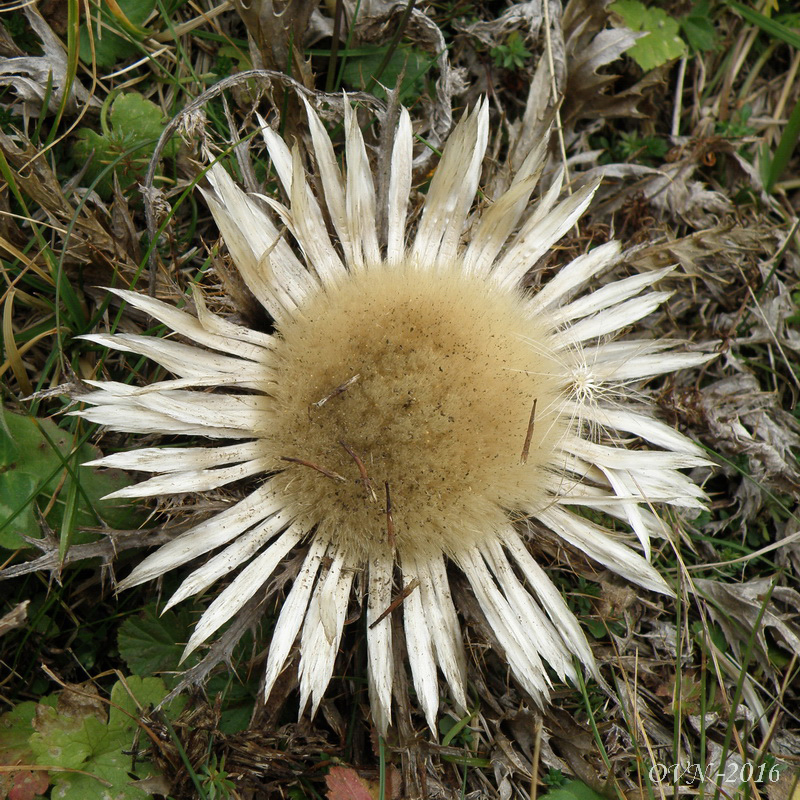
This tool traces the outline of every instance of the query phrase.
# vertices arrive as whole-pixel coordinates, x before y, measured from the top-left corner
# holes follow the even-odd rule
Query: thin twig
[[[319,408],[323,406],[328,401],[344,392],[360,378],[360,374],[357,373],[346,381],[334,389],[327,395],[321,399],[311,404],[313,406]]]
[[[680,135],[680,128],[682,104],[682,98],[688,57],[684,56],[680,61],[678,75],[676,80],[675,99],[672,116],[671,132],[670,133],[671,137],[675,138]]]
[[[327,477],[344,482],[346,479],[342,476],[334,472],[309,461],[297,458],[285,456],[281,456],[280,460],[305,466],[315,470]]]
[[[287,230],[286,225],[283,225],[272,242],[259,258],[259,268],[265,265],[269,266],[269,262],[268,259],[279,243]]]
[[[551,83],[551,89],[558,140],[563,165],[565,182],[568,194],[572,194],[571,181],[564,134],[560,111],[561,100],[556,83],[556,79],[551,32],[551,23],[549,9],[549,2],[545,0],[543,4],[545,39],[545,48],[547,57]],[[574,226],[579,237],[580,231],[577,220]]]
[[[534,398],[523,447],[520,461],[523,464],[527,463],[532,437],[534,431],[536,411],[538,400],[538,398]]]
[[[419,578],[414,578],[409,583],[378,618],[369,625],[369,630],[375,627],[388,616],[394,612],[404,601],[411,593],[415,589],[419,586]]]
[[[355,462],[360,474],[360,478],[364,486],[370,495],[372,502],[377,502],[377,497],[363,462],[360,458],[344,440],[339,440],[340,445],[342,446]]]

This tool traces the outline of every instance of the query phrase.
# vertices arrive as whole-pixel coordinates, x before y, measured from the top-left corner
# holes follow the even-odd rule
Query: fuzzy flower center
[[[544,471],[565,428],[560,411],[566,378],[551,349],[552,326],[526,312],[527,302],[517,290],[503,291],[483,279],[452,271],[419,270],[410,265],[399,268],[376,267],[350,277],[331,290],[321,291],[281,330],[277,352],[278,381],[267,391],[274,399],[274,418],[269,421],[269,445],[281,472],[274,479],[290,510],[312,525],[324,526],[345,551],[361,559],[390,542],[410,557],[443,551],[452,555],[503,525],[509,513],[545,502]]]

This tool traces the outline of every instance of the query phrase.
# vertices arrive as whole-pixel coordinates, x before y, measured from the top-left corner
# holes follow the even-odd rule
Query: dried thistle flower
[[[413,683],[430,728],[435,732],[441,670],[456,708],[466,708],[465,659],[459,621],[448,586],[448,563],[464,573],[519,683],[537,702],[547,697],[551,681],[545,662],[560,679],[576,678],[573,656],[594,672],[593,654],[575,617],[533,556],[514,520],[528,517],[628,580],[655,592],[672,592],[649,562],[651,535],[663,535],[651,503],[701,509],[705,494],[681,470],[706,463],[698,446],[650,415],[629,384],[706,361],[708,355],[687,353],[671,342],[608,339],[653,311],[669,293],[648,291],[669,269],[634,275],[582,295],[589,281],[621,259],[616,241],[597,247],[566,265],[536,295],[519,288],[525,273],[577,220],[592,198],[592,185],[556,205],[559,180],[529,212],[528,203],[543,166],[544,142],[531,152],[509,190],[483,212],[465,242],[463,232],[475,197],[488,136],[488,105],[484,101],[455,127],[433,178],[415,236],[407,237],[407,209],[411,187],[412,131],[408,112],[401,113],[391,160],[385,253],[378,244],[374,182],[355,112],[345,107],[346,173],[342,175],[324,127],[310,107],[307,114],[324,196],[316,198],[307,184],[299,155],[264,125],[266,145],[291,204],[245,195],[219,165],[210,170],[207,201],[246,284],[276,322],[273,336],[247,329],[209,312],[196,292],[197,317],[131,291],[112,291],[195,344],[127,334],[87,336],[97,344],[150,357],[178,377],[143,387],[100,381],[82,400],[94,406],[77,414],[118,431],[193,435],[235,442],[214,447],[149,448],[108,456],[93,464],[159,473],[114,495],[136,497],[209,490],[244,478],[261,478],[251,494],[160,548],[139,565],[119,588],[140,585],[205,554],[215,553],[183,582],[167,607],[240,570],[200,618],[186,650],[198,648],[260,590],[290,552],[304,546],[308,552],[276,622],[266,667],[266,693],[271,691],[299,634],[300,709],[315,711],[330,681],[355,577],[362,576],[367,588],[368,671],[372,714],[380,733],[391,725],[392,631],[386,611],[399,596]],[[625,542],[626,537],[574,512],[580,506],[612,516],[631,528],[644,555]],[[630,434],[654,445],[655,450],[625,448]],[[322,219],[325,206],[339,238],[335,246]],[[297,251],[278,233],[280,222],[293,234]]]

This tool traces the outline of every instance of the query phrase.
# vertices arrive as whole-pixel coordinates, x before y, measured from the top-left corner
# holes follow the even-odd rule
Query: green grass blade
[[[769,165],[765,187],[767,192],[771,193],[775,184],[786,169],[800,137],[800,99],[798,99],[783,131],[781,138]]]
[[[785,43],[796,49],[800,49],[800,36],[785,25],[758,12],[735,0],[727,0],[729,6],[738,13],[747,21],[759,28],[768,35]]]

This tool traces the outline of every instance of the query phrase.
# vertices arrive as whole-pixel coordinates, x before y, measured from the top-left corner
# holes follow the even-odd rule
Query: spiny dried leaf
[[[747,455],[749,471],[754,480],[792,491],[800,484],[800,472],[792,448],[800,447],[800,427],[794,417],[780,407],[780,399],[775,393],[762,391],[755,377],[748,373],[740,373],[720,380],[705,388],[702,395],[701,403],[714,446],[730,459],[742,454]]]
[[[585,180],[601,176],[605,179],[637,179],[624,186],[609,181],[601,188],[600,199],[604,201],[603,211],[608,212],[617,211],[635,196],[642,196],[666,219],[688,222],[693,228],[707,228],[719,224],[719,218],[731,212],[734,206],[723,192],[709,189],[706,184],[692,178],[700,165],[695,154],[674,162],[656,168],[640,164],[613,164],[596,167],[585,174]]]
[[[616,94],[607,94],[607,90],[617,80],[618,75],[599,71],[617,61],[641,37],[648,35],[625,27],[609,27],[608,13],[602,4],[586,0],[571,0],[565,8],[563,19],[568,67],[563,118],[571,129],[577,119],[596,118],[641,117],[647,115],[639,107],[645,89],[654,83],[648,75],[635,85]]]
[[[62,559],[59,554],[59,543],[56,538],[45,534],[42,539],[30,539],[29,544],[39,549],[43,555],[23,563],[6,567],[0,571],[0,581],[32,573],[49,571],[54,577],[60,575],[63,566],[98,557],[104,567],[111,565],[121,552],[128,549],[159,545],[173,539],[176,533],[159,528],[148,531],[137,530],[127,531],[101,531],[109,536],[106,539],[86,544],[74,545],[67,550]]]
[[[479,41],[487,49],[504,43],[509,33],[513,31],[521,31],[526,38],[536,39],[544,19],[543,0],[535,2],[514,3],[504,10],[496,19],[479,19],[466,23],[462,21],[455,20],[453,24],[455,29]]]
[[[301,83],[308,88],[314,87],[309,60],[303,56],[303,46],[310,17],[317,4],[314,0],[252,0],[248,2],[236,0],[235,6],[247,29],[250,45],[250,54],[255,68],[281,71],[299,78]]]
[[[788,587],[776,586],[773,590],[765,609],[762,613],[773,578],[766,577],[739,583],[725,583],[704,579],[696,579],[694,583],[699,592],[713,602],[708,605],[708,614],[723,630],[726,640],[740,659],[751,631],[756,630],[756,643],[755,654],[769,676],[779,685],[781,677],[770,664],[768,643],[764,632],[768,627],[776,634],[776,638],[790,651],[800,657],[800,629],[792,622],[800,605],[800,593]],[[760,625],[756,626],[760,616]]]
[[[41,41],[44,54],[40,56],[19,55],[11,58],[0,58],[0,86],[7,86],[18,95],[19,102],[11,108],[27,117],[42,115],[45,99],[48,113],[56,113],[61,103],[68,76],[68,63],[66,51],[58,38],[33,4],[25,3],[21,7],[29,23]],[[70,113],[75,113],[80,103],[97,109],[101,105],[100,101],[89,93],[76,77],[70,83],[70,92],[65,109]]]

